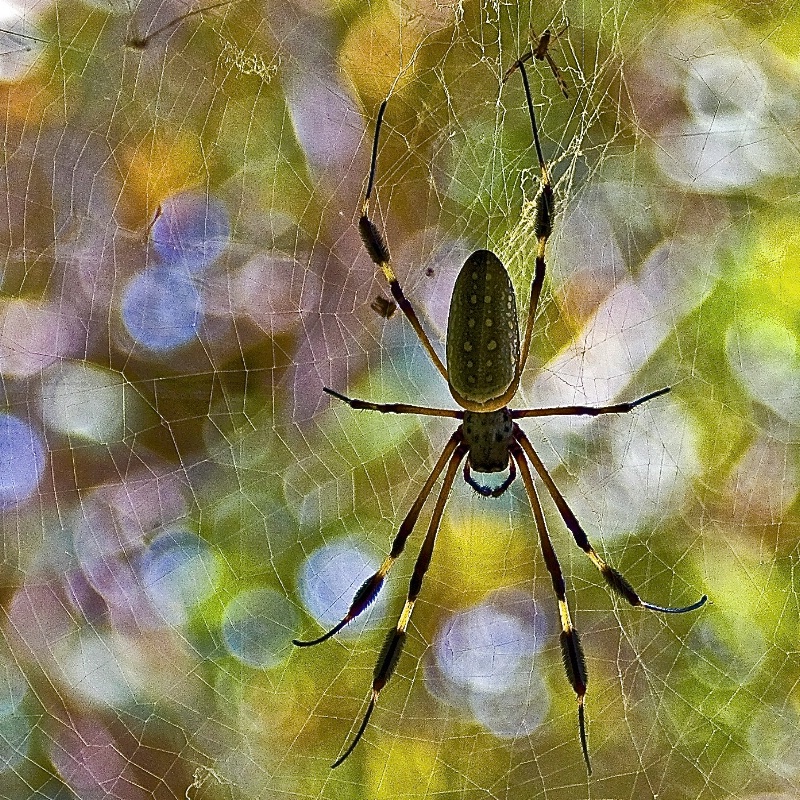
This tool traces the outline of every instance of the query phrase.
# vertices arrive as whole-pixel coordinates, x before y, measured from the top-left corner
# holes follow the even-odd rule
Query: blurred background
[[[16,0],[0,4],[1,178],[5,201],[0,212],[0,523],[2,530],[0,677],[0,796],[56,800],[207,798],[794,798],[800,788],[800,550],[800,228],[800,10],[795,2],[493,2],[316,0],[190,3],[185,0]],[[665,617],[632,608],[613,596],[542,497],[589,667],[587,717],[594,776],[587,780],[578,740],[575,701],[560,660],[558,611],[520,482],[498,500],[483,500],[457,479],[402,657],[359,747],[339,769],[329,770],[361,718],[385,631],[396,624],[427,515],[374,606],[333,640],[301,651],[290,640],[317,636],[341,618],[360,583],[376,568],[453,428],[454,420],[358,413],[322,394],[322,386],[368,399],[454,407],[446,387],[402,316],[370,307],[388,291],[363,250],[356,227],[378,105],[388,96],[372,215],[385,230],[397,273],[441,354],[454,276],[470,251],[489,247],[509,266],[524,315],[535,251],[531,206],[539,174],[520,77],[500,83],[509,64],[529,48],[529,29],[562,31],[549,50],[569,89],[565,99],[546,62],[528,66],[543,148],[554,178],[558,212],[531,355],[515,407],[618,402],[671,385],[672,391],[627,415],[590,420],[530,419],[523,426],[600,552],[652,603],[685,606],[707,592],[710,603],[692,614]]]

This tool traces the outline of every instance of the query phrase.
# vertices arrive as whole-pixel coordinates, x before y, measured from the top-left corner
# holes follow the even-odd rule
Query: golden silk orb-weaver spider
[[[663,607],[643,601],[625,577],[599,556],[517,420],[528,417],[590,415],[630,412],[638,406],[669,391],[666,387],[632,401],[604,406],[573,406],[531,409],[509,409],[530,351],[533,324],[545,275],[545,247],[552,230],[554,192],[540,144],[528,80],[522,61],[515,65],[521,72],[541,175],[540,186],[534,201],[534,228],[538,244],[524,336],[521,344],[515,296],[510,277],[500,260],[489,250],[478,250],[467,259],[456,278],[449,311],[445,367],[428,338],[391,267],[388,247],[368,212],[375,176],[379,136],[387,101],[381,104],[376,124],[368,183],[358,227],[366,250],[387,279],[393,298],[410,322],[423,346],[446,382],[460,410],[431,408],[401,403],[380,404],[348,397],[326,387],[323,391],[355,409],[388,413],[429,415],[460,420],[394,537],[390,553],[376,572],[360,586],[344,618],[316,640],[293,640],[297,646],[312,646],[326,641],[359,615],[375,600],[394,562],[399,558],[439,477],[444,474],[425,537],[412,573],[406,601],[395,628],[389,631],[376,665],[369,703],[357,732],[343,754],[332,765],[333,769],[345,761],[364,734],[380,694],[394,670],[401,653],[412,612],[429,566],[445,505],[462,461],[465,481],[482,497],[500,497],[520,473],[533,513],[546,566],[557,600],[562,630],[560,640],[566,675],[577,697],[579,736],[587,771],[591,774],[583,706],[588,680],[582,645],[570,615],[564,578],[546,526],[545,519],[529,465],[533,467],[575,541],[601,573],[611,590],[634,606],[666,613],[683,613],[697,609],[707,601],[706,595],[687,607]],[[508,470],[508,476],[496,487],[484,486],[471,473],[497,473]]]
[[[569,98],[568,87],[561,71],[549,53],[550,44],[560,37],[569,28],[569,21],[567,18],[564,25],[558,32],[554,33],[548,28],[540,35],[536,33],[532,26],[529,29],[529,37],[531,44],[531,49],[517,60],[506,72],[503,78],[504,84],[514,71],[527,61],[533,59],[541,61],[545,60],[549,66],[553,75],[556,80],[563,95],[567,99]]]

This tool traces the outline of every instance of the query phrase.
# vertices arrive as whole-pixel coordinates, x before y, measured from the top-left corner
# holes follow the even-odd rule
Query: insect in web
[[[368,183],[358,225],[364,246],[389,283],[394,300],[406,316],[460,409],[440,409],[401,403],[377,403],[348,397],[327,387],[323,391],[354,409],[384,413],[413,414],[452,418],[461,421],[441,453],[394,538],[390,552],[377,571],[360,586],[345,616],[332,628],[314,640],[293,640],[296,646],[311,646],[325,642],[361,614],[377,597],[393,564],[401,555],[428,498],[440,477],[444,474],[420,552],[415,563],[405,603],[396,626],[389,631],[376,665],[370,698],[360,726],[345,752],[332,764],[333,769],[345,761],[362,738],[381,693],[397,665],[411,616],[431,560],[445,505],[462,461],[465,481],[482,497],[500,497],[520,474],[533,513],[543,557],[556,595],[562,630],[559,638],[567,677],[577,697],[579,738],[587,770],[591,775],[584,711],[588,678],[582,646],[570,614],[562,571],[550,538],[530,466],[544,486],[575,541],[601,573],[611,590],[634,606],[666,613],[686,613],[704,605],[707,595],[686,607],[663,607],[643,601],[625,577],[598,554],[517,420],[530,417],[624,414],[669,391],[666,387],[634,400],[605,406],[570,406],[533,409],[510,409],[530,352],[532,332],[546,271],[545,248],[552,231],[554,192],[541,147],[528,80],[523,63],[519,62],[541,176],[534,204],[534,229],[537,240],[534,276],[530,287],[529,310],[521,344],[514,290],[509,275],[498,257],[488,250],[478,250],[468,257],[457,276],[450,304],[446,344],[446,365],[441,361],[391,268],[388,245],[369,215],[369,204],[375,178],[379,137],[387,101],[381,104],[376,124]],[[499,485],[488,487],[474,477],[473,473],[508,473]]]
[[[370,308],[378,315],[388,320],[393,316],[397,308],[396,302],[388,300],[381,295],[377,295],[370,305]]]
[[[531,25],[529,29],[529,36],[531,44],[531,50],[519,58],[506,72],[503,78],[503,83],[525,62],[532,59],[540,60],[546,60],[565,98],[569,98],[567,83],[563,76],[561,71],[549,53],[550,44],[560,37],[570,27],[568,18],[561,29],[554,34],[550,29],[546,29],[541,35],[537,34]]]

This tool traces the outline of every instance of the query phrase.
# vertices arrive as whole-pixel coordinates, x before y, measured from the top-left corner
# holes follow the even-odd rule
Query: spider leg
[[[458,468],[468,449],[466,444],[456,438],[459,429],[450,441],[458,443],[452,454],[434,507],[426,536],[414,566],[406,601],[395,629],[389,631],[375,668],[370,700],[364,717],[355,736],[345,751],[332,765],[332,769],[341,765],[352,752],[362,737],[377,702],[379,695],[391,676],[399,659],[405,639],[407,629],[416,600],[422,587],[423,579],[431,561],[435,542],[446,502],[451,490]]]
[[[518,464],[522,480],[530,502],[539,535],[540,545],[558,603],[562,629],[560,639],[563,661],[569,682],[576,694],[578,702],[578,717],[580,741],[588,774],[592,774],[585,727],[584,702],[588,681],[588,677],[583,650],[577,630],[573,627],[566,597],[565,583],[559,562],[549,535],[541,506],[524,453],[517,442],[513,441],[510,447],[513,460]]]
[[[628,413],[643,403],[667,393],[672,389],[665,387],[634,400],[607,406],[584,406],[580,405],[534,409],[511,410],[511,415],[513,419],[530,417],[565,415],[583,415],[596,416],[609,413]]]
[[[346,403],[353,409],[377,411],[382,413],[415,414],[463,419],[464,411],[431,408],[399,403],[393,403],[381,404],[363,400],[350,398],[327,387],[323,387],[324,392]]]
[[[537,255],[536,260],[534,277],[531,286],[527,320],[519,364],[518,374],[521,375],[525,367],[529,354],[534,322],[545,274],[546,268],[543,252],[541,256]]]
[[[544,158],[539,137],[527,73],[521,59],[518,63],[522,78],[531,124],[533,138],[541,171],[541,177],[539,189],[534,199],[534,232],[538,240],[538,244],[534,275],[531,286],[526,324],[517,375],[520,376],[526,364],[529,354],[534,322],[546,271],[545,250],[547,241],[552,232],[552,222],[554,207],[553,188]]]
[[[510,76],[526,62],[535,58],[541,58],[538,53],[543,37],[550,32],[546,31],[541,38],[536,32],[532,25],[529,25],[528,37],[531,45],[531,49],[516,60],[506,71],[503,76],[502,83],[506,83]],[[549,34],[546,41],[549,43]]]
[[[596,553],[583,529],[525,434],[515,422],[514,427],[514,437],[521,445],[526,455],[546,487],[567,527],[570,531],[576,543],[586,554],[602,575],[611,589],[633,606],[666,613],[683,613],[695,610],[705,604],[708,598],[705,594],[697,601],[685,607],[664,607],[649,603],[642,600],[625,577],[620,572],[609,565]]]
[[[564,24],[557,32],[552,35],[551,41],[555,41],[569,29],[571,23],[568,16],[563,16]]]
[[[392,296],[411,324],[419,339],[435,366],[447,382],[448,375],[445,367],[424,330],[411,304],[406,297],[390,264],[390,253],[384,237],[369,216],[369,204],[375,178],[379,137],[383,119],[388,100],[384,100],[381,104],[377,118],[372,150],[370,170],[367,187],[358,224],[359,231],[363,244],[373,262],[380,267],[388,283]]]
[[[533,51],[528,51],[517,59],[505,72],[501,82],[505,84],[514,72],[521,67],[523,63],[532,59],[534,55]]]
[[[333,636],[364,611],[376,598],[392,565],[403,552],[406,542],[415,526],[422,508],[436,481],[455,450],[464,441],[460,426],[448,441],[434,467],[401,525],[393,541],[390,553],[376,572],[363,583],[356,593],[347,613],[341,621],[321,636],[313,640],[293,640],[294,646],[305,647],[320,644]]]
[[[560,69],[552,58],[549,53],[545,51],[544,56],[559,86],[564,97],[567,99],[569,98],[568,88],[566,82]]]

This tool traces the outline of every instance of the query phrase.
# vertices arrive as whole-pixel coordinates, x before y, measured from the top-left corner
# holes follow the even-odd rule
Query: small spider
[[[591,774],[583,705],[588,681],[583,649],[571,619],[562,571],[551,541],[529,464],[534,469],[574,539],[603,576],[610,588],[632,605],[659,612],[686,613],[704,605],[707,595],[685,608],[663,607],[643,601],[623,575],[605,562],[595,549],[517,420],[535,416],[624,414],[670,390],[666,387],[631,401],[599,407],[581,405],[533,409],[509,409],[529,355],[533,325],[545,274],[545,247],[552,230],[554,196],[551,181],[542,153],[526,71],[521,59],[515,65],[521,72],[542,180],[534,202],[534,223],[538,244],[526,325],[521,347],[515,296],[510,277],[498,257],[486,250],[477,250],[465,261],[455,282],[449,313],[446,346],[447,367],[439,358],[391,268],[389,249],[369,214],[369,203],[375,175],[379,135],[387,101],[382,102],[376,124],[368,184],[358,228],[367,252],[386,277],[395,300],[415,330],[420,341],[446,382],[460,410],[431,408],[399,403],[381,404],[350,398],[326,387],[324,392],[356,409],[399,414],[415,414],[454,418],[461,422],[448,441],[395,536],[391,550],[379,569],[360,586],[344,618],[324,635],[309,641],[293,640],[296,646],[310,646],[324,642],[361,614],[375,600],[394,562],[399,558],[438,479],[444,473],[426,535],[415,564],[404,608],[394,629],[390,630],[375,668],[370,699],[360,727],[343,754],[332,765],[335,769],[350,755],[364,733],[381,692],[395,668],[403,646],[409,621],[432,557],[436,537],[447,500],[462,460],[465,480],[481,497],[500,497],[510,486],[519,472],[532,509],[544,558],[557,600],[562,629],[560,640],[567,677],[577,697],[579,736],[587,771]],[[509,472],[499,485],[490,488],[475,479],[471,473]]]
[[[560,37],[569,28],[569,20],[566,20],[564,26],[555,34],[548,28],[539,37],[531,25],[529,29],[529,36],[532,47],[530,51],[519,58],[506,72],[503,78],[503,83],[525,62],[532,59],[540,60],[546,60],[565,98],[569,98],[567,84],[560,70],[549,53],[549,45]]]

